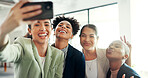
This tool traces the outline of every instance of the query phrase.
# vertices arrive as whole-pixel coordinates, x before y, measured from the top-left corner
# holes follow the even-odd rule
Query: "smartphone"
[[[25,3],[22,7],[33,5],[41,5],[42,7],[41,6],[42,13],[36,16],[29,18],[22,19],[25,21],[28,20],[37,20],[48,19],[52,19],[53,17],[53,3],[51,1],[47,1],[45,2],[31,2]],[[32,12],[34,11],[29,11]]]

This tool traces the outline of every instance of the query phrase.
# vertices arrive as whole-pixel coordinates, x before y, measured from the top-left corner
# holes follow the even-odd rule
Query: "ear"
[[[97,36],[97,42],[99,40],[99,36]]]
[[[125,58],[128,58],[128,55],[125,55]]]
[[[127,59],[128,57],[127,53],[123,58],[123,59]]]
[[[96,41],[97,44],[99,40],[99,36],[97,36]]]
[[[31,29],[29,27],[28,29],[29,35],[33,35],[31,33]]]
[[[73,37],[73,33],[70,38],[72,39]]]

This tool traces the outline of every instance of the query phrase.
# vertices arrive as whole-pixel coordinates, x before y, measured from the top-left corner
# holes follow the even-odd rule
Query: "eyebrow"
[[[50,23],[47,21],[43,22],[46,23]]]
[[[62,24],[64,23],[60,23],[58,24]]]
[[[93,35],[95,34],[91,34],[89,35]]]
[[[70,26],[70,24],[66,24],[69,26]]]

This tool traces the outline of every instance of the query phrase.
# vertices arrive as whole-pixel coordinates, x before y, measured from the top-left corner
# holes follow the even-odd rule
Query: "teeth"
[[[66,33],[65,31],[61,31],[59,32]]]
[[[46,34],[39,34],[39,36],[46,36],[48,34],[44,33]]]

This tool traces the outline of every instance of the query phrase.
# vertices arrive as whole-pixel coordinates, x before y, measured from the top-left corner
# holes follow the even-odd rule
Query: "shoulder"
[[[134,71],[131,67],[124,63],[120,68],[119,72],[123,74],[127,74],[125,75],[129,77],[134,76],[140,78],[140,77],[135,70]]]
[[[74,53],[72,54],[79,56],[79,55],[84,56],[82,52],[75,48],[69,44],[68,51],[70,51]]]
[[[14,42],[14,44],[20,43],[21,44],[26,44],[31,43],[31,39],[30,38],[18,37]]]
[[[64,53],[60,50],[54,47],[49,45],[48,47],[48,51],[47,55],[51,56],[53,62],[54,61],[59,61],[55,63],[60,63],[64,61]]]
[[[52,52],[52,54],[62,54],[64,53],[60,50],[54,47],[49,45],[48,48],[50,48]]]
[[[101,59],[102,58],[106,58],[107,60],[106,55],[106,49],[104,49],[96,48],[97,57]]]

